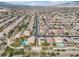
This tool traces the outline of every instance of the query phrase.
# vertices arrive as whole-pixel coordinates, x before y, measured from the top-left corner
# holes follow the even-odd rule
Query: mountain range
[[[48,6],[53,6],[56,7],[54,6],[59,7],[78,7],[79,5],[79,1],[67,1],[69,2],[65,2],[54,5],[50,5]],[[31,5],[24,5],[18,4],[20,5],[10,3],[2,2],[0,2],[0,7],[8,7],[13,8],[22,7],[26,7],[27,8],[33,6]],[[41,6],[42,6],[42,5],[41,4]]]

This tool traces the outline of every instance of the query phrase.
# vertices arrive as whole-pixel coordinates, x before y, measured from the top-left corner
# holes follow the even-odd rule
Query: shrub
[[[46,52],[44,51],[40,51],[40,56],[43,56],[41,57],[46,56]]]
[[[57,55],[53,52],[49,55],[54,56],[55,56]]]
[[[44,50],[48,49],[45,45],[44,47],[43,45],[42,50]]]

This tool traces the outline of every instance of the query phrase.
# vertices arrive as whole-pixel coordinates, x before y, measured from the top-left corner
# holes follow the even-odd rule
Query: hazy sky
[[[40,5],[45,6],[50,5],[54,5],[64,3],[68,1],[5,1],[5,2],[14,4],[21,5],[19,4],[24,5],[35,5],[33,6],[38,5],[39,6]]]

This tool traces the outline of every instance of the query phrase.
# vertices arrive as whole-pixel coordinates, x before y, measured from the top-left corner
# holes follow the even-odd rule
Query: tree
[[[14,56],[13,55],[13,52],[11,52],[9,56],[10,57]]]
[[[60,55],[60,53],[58,52],[55,54]]]
[[[41,57],[46,56],[46,52],[44,51],[40,51],[40,56],[43,56]]]
[[[53,52],[49,55],[54,56],[55,56],[57,55]]]
[[[45,41],[40,45],[44,46],[48,46],[50,44],[46,42],[48,41]]]
[[[74,55],[78,57],[79,55],[79,54]]]
[[[67,51],[64,49],[62,49],[62,51]]]
[[[15,30],[10,30],[8,38],[9,37],[10,38],[14,31]]]
[[[47,46],[43,46],[42,49],[42,50],[46,50],[47,48]]]
[[[53,43],[53,46],[56,46],[56,43]]]
[[[52,54],[49,52],[46,54],[49,56]]]
[[[73,55],[74,54],[69,55],[72,57]]]
[[[68,31],[67,33],[66,31],[66,35],[69,35]]]
[[[64,38],[64,42],[67,42],[66,38],[65,40]]]
[[[57,49],[57,51],[62,51],[59,49]]]

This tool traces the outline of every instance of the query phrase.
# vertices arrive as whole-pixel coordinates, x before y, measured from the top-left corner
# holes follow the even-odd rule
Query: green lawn
[[[24,49],[17,49],[19,50],[14,50],[16,51],[12,54],[15,55],[20,55],[25,54],[24,51]]]
[[[9,47],[7,47],[5,51],[2,55],[2,56],[11,55],[9,54],[15,50]]]

